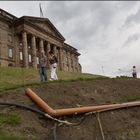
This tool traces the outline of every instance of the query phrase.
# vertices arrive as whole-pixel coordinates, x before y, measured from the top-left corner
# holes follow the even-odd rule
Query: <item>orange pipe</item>
[[[45,102],[37,95],[29,88],[28,87],[25,91],[25,92],[33,101],[47,113],[49,113],[47,114],[54,116],[52,115],[56,113],[56,111],[54,110]]]
[[[73,108],[63,109],[59,109],[55,110],[53,109],[45,102],[29,88],[28,87],[25,91],[26,94],[40,107],[47,113],[52,116],[58,117],[59,116],[64,116],[66,115],[77,114],[90,112],[97,111],[106,109],[117,108],[123,108],[133,106],[138,106],[140,105],[140,101],[131,102],[119,104],[102,105],[98,106],[93,106],[81,107]]]

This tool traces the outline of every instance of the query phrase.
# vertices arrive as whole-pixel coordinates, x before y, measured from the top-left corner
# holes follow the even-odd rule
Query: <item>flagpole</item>
[[[43,9],[42,11],[41,3],[39,3],[40,13],[40,17],[43,17]]]

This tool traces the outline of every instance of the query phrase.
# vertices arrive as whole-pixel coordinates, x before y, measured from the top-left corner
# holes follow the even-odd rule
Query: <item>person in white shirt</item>
[[[58,80],[57,72],[56,74],[58,60],[57,59],[53,52],[49,52],[50,57],[49,55],[49,61],[51,65],[51,80],[50,78],[51,82],[53,80]]]

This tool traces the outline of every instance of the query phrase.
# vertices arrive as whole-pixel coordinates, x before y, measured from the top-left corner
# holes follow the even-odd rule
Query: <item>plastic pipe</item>
[[[123,108],[133,106],[140,106],[140,101],[129,102],[127,103],[115,104],[105,105],[95,106],[79,107],[75,108],[59,109],[53,110],[55,109],[53,109],[34,92],[29,88],[28,87],[25,91],[26,94],[40,107],[47,113],[52,116],[58,117],[59,116],[63,116],[67,115],[78,114],[90,112],[102,110],[106,109],[117,108]]]
[[[47,113],[47,111],[49,115],[54,116],[53,114],[56,114],[56,111],[54,110],[45,102],[37,95],[29,88],[28,87],[25,91],[25,92],[33,101]]]

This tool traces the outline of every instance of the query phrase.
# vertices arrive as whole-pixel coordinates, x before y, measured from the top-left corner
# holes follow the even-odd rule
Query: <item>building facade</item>
[[[3,66],[28,67],[26,68],[30,67],[37,68],[39,64],[39,60],[40,52],[44,51],[48,59],[49,55],[49,52],[52,51],[54,52],[58,59],[58,69],[60,70],[72,72],[81,72],[81,66],[79,62],[78,58],[80,54],[78,53],[76,48],[73,47],[66,43],[65,44],[65,39],[52,23],[50,21],[48,18],[44,18],[27,16],[23,16],[19,18],[16,17],[5,11],[1,9],[0,10],[0,65]],[[49,60],[47,64],[49,68]]]

